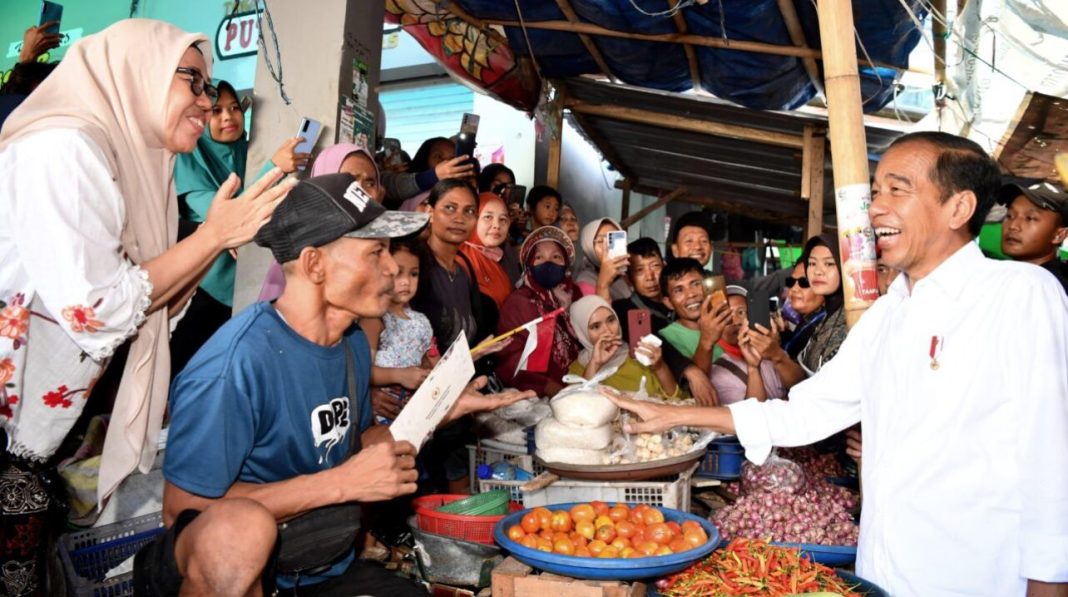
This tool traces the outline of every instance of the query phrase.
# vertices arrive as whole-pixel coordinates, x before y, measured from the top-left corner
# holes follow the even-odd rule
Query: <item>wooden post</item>
[[[839,0],[818,0],[817,7],[823,56],[837,216],[842,262],[841,277],[845,300],[847,326],[851,327],[878,296],[875,262],[874,236],[867,211],[870,204],[870,182],[854,32],[852,3]]]
[[[824,191],[824,170],[826,138],[822,131],[816,131],[815,127],[807,124],[804,128],[804,142],[802,162],[802,186],[801,190],[802,198],[808,202],[807,238],[821,234],[823,229]]]
[[[631,192],[631,185],[630,180],[624,179],[622,187],[622,191],[621,212],[620,221],[626,220],[629,217]]]
[[[555,189],[559,189],[561,157],[561,147],[563,131],[563,111],[561,106],[551,112],[552,126],[548,127],[548,147],[546,177],[546,184]]]

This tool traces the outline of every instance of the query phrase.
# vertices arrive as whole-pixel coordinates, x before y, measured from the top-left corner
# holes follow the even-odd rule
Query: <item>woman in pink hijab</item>
[[[351,174],[366,192],[376,201],[381,202],[385,194],[377,164],[372,154],[365,148],[352,144],[336,144],[323,150],[314,160],[310,174],[314,177],[326,174],[345,173]],[[285,280],[280,264],[272,262],[267,272],[258,300],[263,301],[272,301],[281,295],[285,287]]]

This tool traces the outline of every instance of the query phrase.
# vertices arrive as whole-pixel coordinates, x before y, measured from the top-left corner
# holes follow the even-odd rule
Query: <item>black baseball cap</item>
[[[1004,205],[1009,205],[1019,196],[1023,195],[1038,207],[1059,213],[1064,223],[1068,224],[1068,193],[1058,186],[1045,182],[1040,182],[1028,185],[1015,183],[1002,186],[998,193],[998,202]]]
[[[276,260],[283,263],[296,259],[304,248],[322,246],[342,237],[377,239],[405,237],[419,232],[429,222],[429,214],[388,210],[369,196],[351,174],[340,173],[312,177],[298,183],[276,208],[270,221],[259,230],[254,238],[256,244],[270,249]]]

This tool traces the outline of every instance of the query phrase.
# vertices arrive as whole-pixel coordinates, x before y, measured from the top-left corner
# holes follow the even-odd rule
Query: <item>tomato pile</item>
[[[604,558],[637,558],[674,554],[705,545],[709,538],[699,523],[689,520],[682,523],[666,522],[661,510],[646,504],[639,504],[631,508],[624,504],[609,505],[599,501],[574,505],[568,510],[552,511],[544,507],[535,508],[524,514],[520,523],[507,529],[507,537],[531,549],[570,556]]]

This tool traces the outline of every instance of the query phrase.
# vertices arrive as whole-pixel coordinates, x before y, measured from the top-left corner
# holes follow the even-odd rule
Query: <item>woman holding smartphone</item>
[[[579,269],[575,281],[584,295],[596,294],[609,302],[616,300],[629,298],[632,292],[624,277],[629,261],[625,249],[622,255],[614,257],[608,256],[608,233],[622,231],[620,225],[613,218],[600,218],[590,222],[583,227],[580,237],[580,242],[583,252],[583,264]]]

